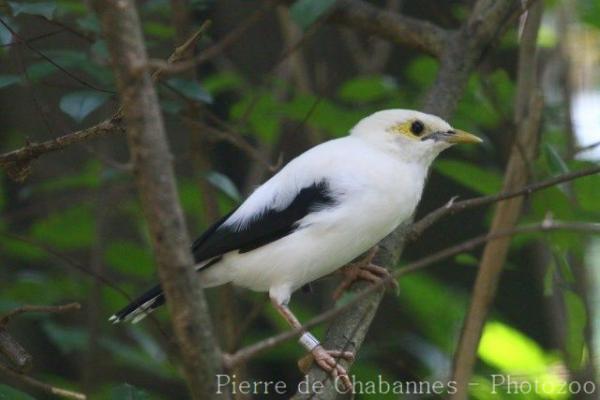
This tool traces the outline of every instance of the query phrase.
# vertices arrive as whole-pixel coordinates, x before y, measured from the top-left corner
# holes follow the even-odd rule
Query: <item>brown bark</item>
[[[216,398],[216,375],[221,369],[222,361],[219,349],[215,339],[204,294],[195,275],[187,230],[177,194],[171,155],[166,138],[164,127],[156,93],[147,69],[148,60],[141,31],[140,23],[133,0],[95,0],[93,5],[99,17],[112,59],[127,128],[128,141],[133,160],[135,176],[146,218],[149,225],[161,282],[172,319],[173,326],[180,349],[185,375],[193,399],[207,399]]]
[[[517,90],[515,102],[515,122],[517,132],[504,177],[503,191],[511,191],[524,185],[528,179],[530,166],[536,155],[538,144],[538,135],[543,103],[537,87],[536,74],[537,63],[536,54],[536,41],[542,13],[542,2],[536,2],[529,11],[520,45]],[[495,295],[498,282],[507,255],[510,242],[508,237],[488,243],[485,247],[478,272],[468,313],[464,325],[454,361],[453,381],[457,382],[457,390],[452,399],[462,400],[467,398],[470,378],[475,364],[478,345],[487,314]],[[514,227],[520,215],[523,198],[519,197],[498,203],[490,231],[492,233]]]

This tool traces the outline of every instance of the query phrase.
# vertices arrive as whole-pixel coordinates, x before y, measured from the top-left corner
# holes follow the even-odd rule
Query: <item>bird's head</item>
[[[436,116],[412,110],[398,109],[390,109],[377,112],[363,119],[351,130],[351,135],[363,138],[369,142],[383,149],[394,153],[407,161],[422,161],[428,165],[443,150],[455,144],[466,143],[482,143],[481,139],[476,136],[461,130],[455,129],[444,120]]]

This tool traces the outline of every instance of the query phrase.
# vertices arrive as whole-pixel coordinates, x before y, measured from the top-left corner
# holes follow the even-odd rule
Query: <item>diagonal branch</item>
[[[28,143],[23,147],[4,154],[0,155],[0,167],[4,169],[8,176],[12,179],[18,182],[22,182],[31,174],[31,163],[41,156],[50,153],[62,150],[72,145],[88,141],[93,139],[111,134],[121,134],[125,132],[121,111],[119,109],[112,117],[91,127],[64,135],[57,138],[39,143]],[[167,65],[180,61],[185,58],[189,49],[193,47],[198,39],[210,25],[207,21],[185,42],[176,48],[167,61]],[[153,73],[152,77],[155,82],[159,80],[163,72],[160,68]]]
[[[69,303],[62,305],[57,306],[33,305],[27,305],[16,308],[12,310],[8,313],[0,318],[0,327],[4,327],[9,323],[11,319],[21,314],[30,312],[41,313],[61,313],[70,311],[75,310],[80,310],[82,306],[78,303]]]
[[[0,372],[4,375],[24,385],[44,392],[59,397],[76,400],[84,400],[87,398],[84,394],[56,387],[37,380],[29,376],[14,371],[0,364]]]
[[[380,37],[396,44],[411,47],[438,58],[442,55],[448,36],[448,31],[430,22],[402,15],[402,14],[384,10],[361,0],[340,0],[336,4],[328,21],[360,31],[366,34]]]
[[[490,204],[511,198],[528,195],[536,191],[542,190],[559,184],[577,179],[581,177],[592,175],[600,172],[600,165],[588,168],[579,170],[560,175],[525,186],[515,191],[505,192],[487,196],[483,196],[456,202],[453,198],[445,205],[431,212],[418,221],[411,225],[408,235],[408,240],[414,240],[419,236],[428,228],[445,216],[452,215],[465,210]]]
[[[7,332],[6,327],[11,319],[21,314],[29,312],[60,313],[75,310],[79,310],[82,306],[78,303],[71,303],[63,305],[55,306],[33,305],[27,305],[16,308],[12,310],[0,318],[0,354],[4,355],[11,364],[10,367],[4,365],[0,363],[0,373],[17,382],[21,385],[25,386],[51,394],[69,399],[82,400],[86,399],[85,394],[59,388],[53,386],[39,381],[25,374],[32,366],[32,356]]]
[[[600,224],[596,223],[572,222],[546,220],[539,223],[535,223],[517,227],[510,229],[481,235],[444,249],[416,261],[410,263],[394,271],[390,275],[360,291],[342,305],[337,306],[320,314],[305,323],[299,328],[290,330],[268,338],[243,348],[228,356],[228,365],[234,365],[241,364],[262,353],[280,344],[297,337],[314,327],[330,320],[345,312],[355,310],[372,294],[383,290],[386,285],[393,279],[397,279],[414,272],[420,271],[453,256],[472,250],[485,243],[520,234],[528,234],[541,232],[568,231],[586,234],[600,234]],[[358,315],[365,315],[360,312],[352,311]]]

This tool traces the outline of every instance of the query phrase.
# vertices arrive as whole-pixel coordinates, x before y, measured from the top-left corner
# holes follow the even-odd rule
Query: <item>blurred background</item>
[[[422,53],[322,21],[317,2],[299,1],[289,8],[252,0],[138,0],[149,55],[164,60],[207,20],[213,21],[197,44],[196,53],[220,44],[223,50],[193,70],[165,78],[158,87],[190,234],[193,238],[235,206],[279,165],[317,143],[346,134],[359,119],[381,108],[419,108],[424,94],[435,78],[438,61]],[[178,364],[166,309],[139,324],[112,326],[107,317],[158,281],[149,238],[133,182],[124,135],[113,134],[43,156],[32,165],[31,173],[22,183],[0,173],[0,315],[24,304],[82,303],[82,310],[58,315],[30,313],[15,318],[7,329],[33,356],[32,376],[45,382],[85,392],[93,399],[185,399],[188,395]],[[491,394],[491,374],[510,374],[524,381],[536,380],[557,385],[572,380],[597,382],[600,345],[600,238],[562,232],[516,236],[513,240],[496,299],[482,338],[471,399],[597,398],[600,387],[592,397],[551,392],[525,395]],[[112,116],[119,107],[106,46],[99,34],[99,24],[84,0],[14,1],[0,0],[0,153],[92,126]],[[598,163],[600,150],[600,4],[597,0],[547,0],[539,34],[541,83],[546,100],[538,159],[529,171],[531,182]],[[387,293],[352,371],[357,380],[424,381],[447,378],[476,273],[479,250],[400,278],[400,294]],[[444,153],[434,165],[417,218],[455,197],[466,198],[498,192],[514,136],[513,109],[518,48],[518,23],[514,24],[482,59],[450,123],[485,138],[485,145],[454,148]],[[269,305],[266,295],[226,286],[206,291],[223,349],[230,352],[288,328]],[[548,214],[561,221],[600,221],[600,177],[596,175],[529,195],[520,223],[540,221]],[[493,208],[473,209],[440,221],[406,249],[397,267],[487,231]],[[304,353],[293,340],[260,356],[236,372],[238,379],[282,380],[292,387],[302,378],[295,363]],[[450,28],[458,27],[472,9],[471,0],[382,0],[369,3]],[[312,293],[297,292],[290,306],[303,322],[332,307],[331,293],[337,282],[334,278],[315,283]],[[0,373],[0,399],[53,398],[17,385]],[[359,399],[422,397],[362,394]],[[324,336],[324,326],[313,332]]]

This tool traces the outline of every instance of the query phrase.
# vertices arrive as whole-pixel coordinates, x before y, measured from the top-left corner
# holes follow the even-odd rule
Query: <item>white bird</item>
[[[377,112],[361,120],[346,137],[327,141],[298,156],[252,193],[238,208],[218,221],[193,243],[192,248],[199,280],[204,288],[230,283],[249,289],[268,292],[274,306],[293,328],[302,326],[288,307],[291,294],[308,283],[334,272],[369,250],[411,216],[419,203],[430,165],[440,152],[456,143],[480,143],[480,139],[473,135],[453,128],[439,117],[411,110],[393,109]],[[310,352],[319,366],[347,383],[347,371],[337,363],[336,358],[352,358],[352,353],[325,350],[308,331],[300,337],[300,343]],[[138,321],[165,302],[161,288],[157,285],[109,319],[115,323],[122,321]],[[351,279],[377,280],[387,273],[386,269],[371,264],[372,252],[363,261],[346,269]]]

